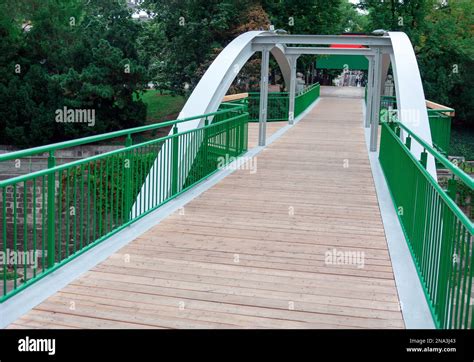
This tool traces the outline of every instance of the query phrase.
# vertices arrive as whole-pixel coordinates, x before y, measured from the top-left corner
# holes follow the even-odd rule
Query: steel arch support
[[[432,145],[432,140],[421,77],[413,47],[407,35],[402,32],[389,32],[392,45],[391,61],[394,77],[396,92],[398,115],[399,120],[429,144]],[[428,154],[427,170],[433,177],[436,181],[437,176],[434,158],[432,155]],[[419,159],[423,148],[414,141],[411,148],[413,154]]]

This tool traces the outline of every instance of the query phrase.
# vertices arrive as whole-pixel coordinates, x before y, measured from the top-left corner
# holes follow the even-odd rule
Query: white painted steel
[[[400,122],[404,124],[411,130],[430,145],[432,145],[432,140],[421,77],[413,47],[407,35],[402,32],[389,32],[393,51],[391,55],[391,62],[394,75],[397,102],[398,116]],[[436,181],[437,177],[435,163],[433,156],[428,153],[427,169]],[[412,142],[411,152],[419,159],[420,155],[423,150],[416,142]]]
[[[400,121],[425,140],[430,145],[432,141],[421,78],[413,48],[406,34],[401,32],[389,32],[387,36],[342,36],[310,35],[277,35],[273,32],[261,31],[251,31],[241,35],[232,41],[219,55],[206,72],[197,85],[183,108],[178,118],[180,119],[216,111],[223,97],[240,70],[257,49],[263,45],[273,46],[272,52],[282,68],[286,84],[290,85],[290,65],[284,53],[285,44],[302,44],[311,45],[334,44],[360,44],[381,49],[382,56],[375,76],[379,78],[374,83],[380,83],[388,68],[388,57],[384,55],[389,53],[393,70]],[[138,207],[144,200],[150,175],[154,174],[156,168],[161,169],[160,158],[158,156],[136,200]],[[178,132],[194,129],[202,125],[203,119],[197,119],[178,125]],[[436,180],[436,170],[433,157],[429,154],[427,169]],[[422,149],[416,142],[412,142],[412,152],[419,159]],[[372,129],[372,150],[376,150],[376,130]],[[380,88],[375,86],[377,94],[370,94],[372,101],[380,98]],[[371,103],[374,111],[380,107],[376,104]],[[347,48],[348,55],[355,50]],[[153,182],[160,182],[159,178]],[[378,117],[375,111],[374,118]]]

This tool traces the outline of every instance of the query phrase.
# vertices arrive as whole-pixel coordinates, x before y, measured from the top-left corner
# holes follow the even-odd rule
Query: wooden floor
[[[11,325],[12,328],[404,328],[403,321],[364,139],[360,98],[324,97],[307,117],[258,155],[256,171],[238,170],[158,225],[42,303]],[[328,258],[327,253],[331,256],[341,252],[360,252],[358,261]],[[251,142],[255,145],[257,124],[251,126]],[[269,133],[276,131],[282,124],[269,124]]]

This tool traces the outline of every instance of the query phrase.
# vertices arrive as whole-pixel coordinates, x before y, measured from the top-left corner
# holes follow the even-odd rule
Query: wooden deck
[[[11,328],[400,328],[404,326],[364,139],[360,98],[324,97],[308,116],[257,156],[257,172],[238,170],[155,227],[42,303],[11,325]],[[347,263],[328,263],[326,252],[363,252],[363,264]],[[251,145],[256,141],[256,124],[251,124]],[[269,123],[270,134],[282,125]]]

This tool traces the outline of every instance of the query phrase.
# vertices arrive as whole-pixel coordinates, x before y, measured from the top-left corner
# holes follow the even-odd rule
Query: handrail
[[[98,135],[84,137],[73,140],[55,143],[47,145],[6,153],[0,155],[0,162],[36,155],[55,151],[61,149],[87,144],[123,136],[126,136],[138,133],[157,129],[175,125],[197,119],[219,115],[228,112],[232,110],[243,109],[244,105],[235,104],[235,109],[228,109],[205,114],[203,115],[194,116],[160,123],[156,123],[149,125],[125,129],[123,130],[110,132]]]
[[[268,92],[268,96],[276,95],[281,96],[285,96],[289,95],[289,92],[285,92],[273,91],[272,92]],[[252,95],[256,96],[254,95],[260,96],[260,92],[249,92],[247,93],[249,96]]]
[[[222,102],[229,102],[237,100],[244,99],[248,97],[248,93],[244,92],[246,93],[240,93],[227,95],[223,97]]]
[[[289,115],[289,92],[270,92],[268,97],[267,116],[267,122],[280,121],[288,121]],[[319,90],[320,84],[316,83],[309,86],[295,95],[295,102],[294,117],[297,117],[302,112],[319,97]],[[250,117],[249,121],[254,122],[258,121],[259,104],[258,100],[260,96],[260,92],[249,92],[249,96],[246,100]]]
[[[442,105],[436,103],[432,101],[426,100],[425,101],[428,113],[429,112],[436,112],[445,114],[445,112],[447,116],[453,116],[455,112],[455,109]],[[384,95],[380,97],[383,102],[384,99],[389,100],[396,100],[396,96],[392,96]],[[433,108],[436,107],[438,108]]]
[[[298,96],[302,95],[310,91],[315,88],[320,86],[320,83],[318,82],[316,83],[315,83],[309,86],[302,90],[298,93],[295,95]]]
[[[176,137],[176,134],[171,134],[159,138],[135,144],[89,157],[71,162],[40,170],[23,175],[21,175],[3,180],[0,180],[0,188],[29,180],[29,179],[44,176],[56,172],[65,170],[69,168],[81,165],[117,154],[123,153],[125,147],[127,151],[130,151],[142,147],[157,143],[158,142],[163,142],[169,139]],[[233,121],[243,115],[241,114],[238,115],[219,122],[221,124],[225,124]],[[194,132],[194,128],[186,131],[180,132],[179,135],[185,135]],[[203,129],[211,127],[213,123],[197,128],[199,129]]]
[[[295,97],[302,95],[310,91],[316,87],[321,85],[318,83],[314,83],[296,93]],[[273,95],[279,94],[277,95],[281,96],[289,95],[289,92],[268,92],[268,96]],[[260,95],[260,92],[249,92],[246,94],[251,95]]]
[[[0,266],[0,304],[98,244],[176,197],[219,170],[223,166],[247,151],[248,139],[248,113],[243,105],[221,111],[160,124],[160,126],[174,124],[173,130],[170,134],[133,144],[128,137],[123,148],[118,149],[59,165],[48,161],[48,168],[0,181],[0,245],[2,250],[11,250],[28,254],[29,259],[23,263],[13,260]],[[177,124],[192,119],[205,119],[204,124],[196,128],[179,131]],[[112,135],[142,131],[150,128],[146,126],[116,132]],[[152,176],[152,181],[147,181],[148,174]],[[41,148],[53,147],[58,145],[51,145]]]
[[[444,156],[425,141],[418,136],[405,125],[399,122],[396,122],[399,127],[400,127],[408,133],[426,150],[430,153],[440,162],[446,167],[454,174],[462,180],[466,185],[472,189],[474,188],[474,179],[466,173],[451,162]]]
[[[455,202],[441,187],[438,183],[432,176],[421,164],[409,150],[408,155],[418,168],[425,176],[436,190],[442,199],[446,202],[448,206],[456,215],[472,235],[474,232],[474,224]],[[411,137],[412,137],[423,146],[426,145],[426,150],[430,152],[433,151],[433,156],[439,159],[445,159],[445,157],[435,150],[424,141],[403,125],[398,122],[395,123],[400,126],[408,132],[409,132]],[[462,170],[451,164],[453,173],[457,173],[456,176],[460,177],[471,190],[474,188],[474,180]],[[387,125],[387,129],[397,141],[402,148],[405,148],[406,146],[393,130]],[[465,182],[465,175],[469,179]]]
[[[451,117],[455,116],[455,111],[454,109],[437,103],[432,101],[426,100],[426,105],[429,110],[436,111],[440,112],[446,115]]]
[[[469,302],[471,297],[472,275],[471,241],[474,234],[474,224],[456,201],[457,189],[457,181],[450,180],[446,191],[426,168],[427,153],[430,152],[440,160],[447,160],[422,139],[398,122],[383,122],[381,135],[379,161],[400,223],[435,324],[437,328],[453,328],[458,329],[473,328],[474,324],[469,318],[472,314],[472,306]],[[410,151],[413,138],[422,146],[427,146],[419,159]],[[464,179],[463,174],[454,169],[454,174]],[[472,182],[466,179],[468,186],[472,188]],[[406,138],[403,139],[402,129],[406,131]]]

